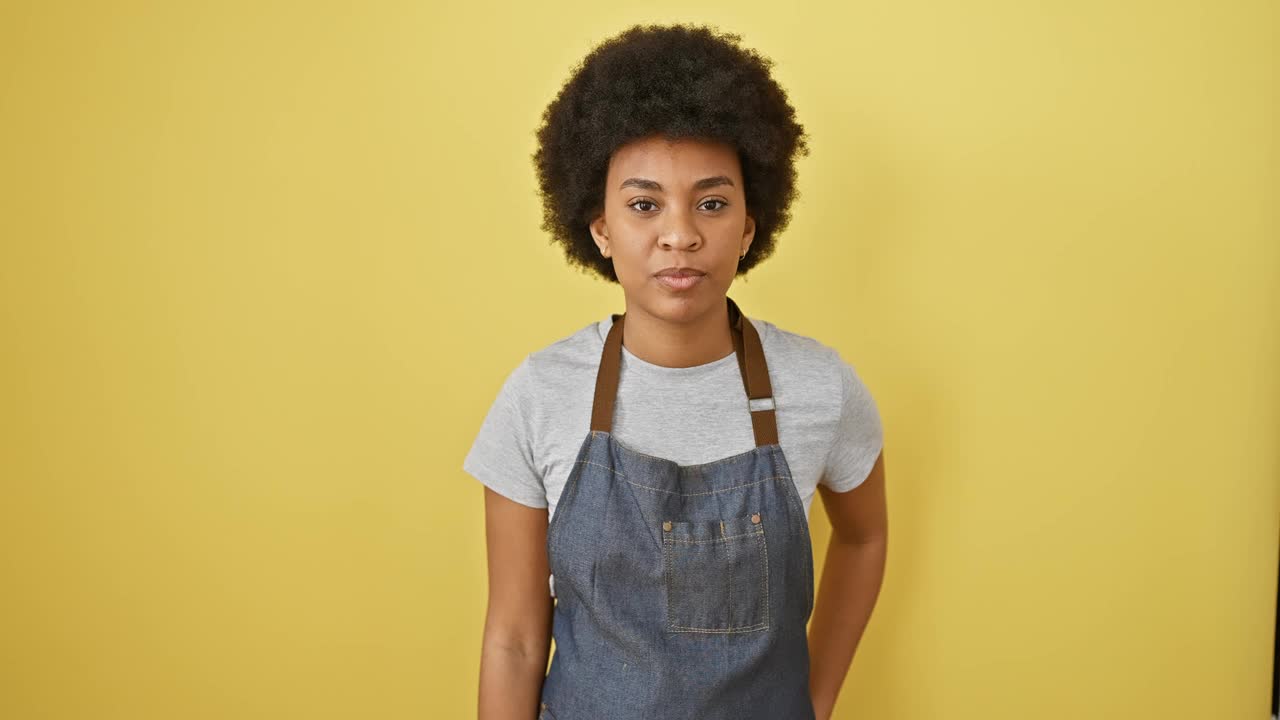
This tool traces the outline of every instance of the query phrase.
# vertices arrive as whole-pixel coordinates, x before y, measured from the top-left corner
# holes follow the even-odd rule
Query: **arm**
[[[478,720],[533,720],[537,714],[550,649],[552,600],[548,585],[549,568],[546,551],[547,509],[530,507],[513,501],[486,487],[484,493],[489,591],[480,667]]]
[[[849,492],[837,493],[819,484],[819,489],[832,529],[821,580],[809,629],[810,691],[817,719],[824,720],[830,717],[849,666],[875,604],[883,578],[887,547],[887,515],[883,450],[864,482]]]

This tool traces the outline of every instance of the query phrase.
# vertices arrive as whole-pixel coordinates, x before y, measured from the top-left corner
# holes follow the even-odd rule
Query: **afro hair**
[[[551,233],[551,242],[561,244],[569,263],[617,284],[611,260],[599,254],[588,225],[602,211],[609,159],[617,148],[636,139],[660,133],[669,139],[692,138],[726,142],[737,150],[742,169],[747,212],[756,222],[753,241],[736,274],[742,275],[773,253],[777,235],[788,226],[792,201],[797,197],[795,159],[808,153],[804,131],[786,94],[770,75],[771,60],[739,45],[741,36],[696,25],[636,25],[592,48],[543,113],[533,156],[543,208],[542,230]]]

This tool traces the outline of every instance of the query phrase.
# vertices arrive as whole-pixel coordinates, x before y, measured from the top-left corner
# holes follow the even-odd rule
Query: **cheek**
[[[626,243],[619,247],[616,246],[613,255],[614,271],[625,284],[634,285],[643,282],[649,273],[648,267],[649,259],[642,249],[631,243]]]

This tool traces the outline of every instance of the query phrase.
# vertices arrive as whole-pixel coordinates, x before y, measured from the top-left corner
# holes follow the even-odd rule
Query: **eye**
[[[639,207],[641,205],[648,205],[652,206],[656,204],[650,200],[646,199],[639,199],[629,204],[629,206],[643,212],[649,211]]]
[[[719,203],[720,207],[710,208],[711,210],[716,211],[721,209],[729,203],[722,200],[716,199],[709,199],[702,204],[704,205],[710,203]]]

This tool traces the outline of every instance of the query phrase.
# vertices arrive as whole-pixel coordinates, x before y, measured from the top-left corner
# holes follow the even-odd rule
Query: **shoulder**
[[[817,338],[782,328],[770,321],[751,317],[748,318],[757,329],[771,369],[775,367],[804,373],[819,373],[829,378],[842,372],[844,368],[850,367],[838,350]]]
[[[794,398],[804,397],[815,403],[846,413],[848,404],[864,403],[868,391],[848,354],[817,338],[782,328],[767,320],[750,318],[761,336],[771,374],[784,392]]]
[[[529,395],[556,395],[565,390],[580,387],[584,373],[594,378],[603,346],[602,325],[608,321],[592,320],[570,333],[558,338],[528,354],[513,374],[518,374],[521,387]]]

